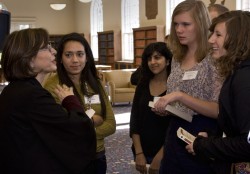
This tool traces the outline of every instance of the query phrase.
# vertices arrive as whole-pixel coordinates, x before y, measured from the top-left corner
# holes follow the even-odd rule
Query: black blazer
[[[86,173],[91,163],[95,158],[96,144],[95,132],[91,121],[81,108],[70,109],[68,113],[61,105],[56,103],[54,99],[48,91],[44,89],[35,78],[12,82],[3,90],[0,96],[0,162],[2,165],[0,171],[1,174],[14,174],[18,173],[27,174],[71,174]]]
[[[250,69],[250,58],[241,62],[241,63],[234,71],[233,75],[229,76],[225,81],[221,90],[219,100],[219,111],[218,122],[219,126],[224,133],[228,136],[224,138],[213,136],[206,138],[197,138],[194,143],[194,149],[196,154],[204,157],[213,159],[219,162],[225,162],[225,161],[229,164],[224,166],[228,166],[230,171],[230,164],[234,162],[250,162],[250,145],[247,141],[247,137],[250,130]],[[217,168],[223,168],[221,166]]]

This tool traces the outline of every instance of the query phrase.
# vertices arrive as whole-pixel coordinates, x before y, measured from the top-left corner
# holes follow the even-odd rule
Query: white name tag
[[[198,71],[188,71],[184,73],[182,80],[191,80],[196,78]]]
[[[89,102],[89,100],[90,98],[91,104],[100,104],[100,102],[99,95],[94,95],[90,97],[84,96],[85,104],[88,104]]]
[[[87,117],[92,118],[95,113],[96,112],[92,109],[89,109],[84,112],[89,116]]]

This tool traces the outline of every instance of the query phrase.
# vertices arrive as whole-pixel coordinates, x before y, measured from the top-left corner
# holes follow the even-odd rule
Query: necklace
[[[87,94],[86,93],[88,103],[87,104],[87,109],[91,109],[91,96],[92,96],[90,92],[89,93],[89,89],[87,83],[88,82],[83,83],[85,84],[85,86]]]

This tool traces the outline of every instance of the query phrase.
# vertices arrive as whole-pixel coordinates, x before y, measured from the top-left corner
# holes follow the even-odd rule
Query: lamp
[[[66,4],[50,4],[50,7],[54,10],[63,10],[66,6]]]
[[[80,2],[87,3],[93,1],[91,0],[79,0]]]
[[[7,7],[2,3],[0,1],[0,10],[3,10],[8,11]]]

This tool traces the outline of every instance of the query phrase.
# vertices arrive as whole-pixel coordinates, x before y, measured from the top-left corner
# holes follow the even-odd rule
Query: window
[[[133,47],[133,32],[132,28],[138,28],[139,26],[139,0],[122,0],[122,8],[121,6],[122,12],[122,60],[129,60],[129,61],[133,60],[133,52],[134,54]]]
[[[250,11],[250,1],[248,0],[237,0],[236,3],[236,9],[239,10]]]
[[[24,18],[15,17],[11,18],[11,25],[10,32],[17,31],[15,30],[20,30],[30,28],[35,28],[35,26],[36,18]]]
[[[166,13],[167,11],[166,18],[166,34],[169,34],[170,32],[171,22],[172,18],[172,15],[174,8],[181,2],[185,0],[166,0],[166,10],[167,8]]]
[[[94,58],[97,62],[98,58],[98,37],[97,32],[99,32],[103,31],[103,11],[102,0],[92,0],[90,12],[91,30],[90,28],[91,34],[91,46]]]

